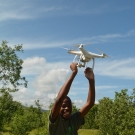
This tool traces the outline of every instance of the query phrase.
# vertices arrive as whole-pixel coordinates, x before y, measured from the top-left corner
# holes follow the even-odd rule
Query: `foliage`
[[[4,130],[3,129],[3,118],[4,120],[3,114],[0,108],[0,131]]]
[[[106,135],[104,134],[113,135],[131,135],[135,134],[135,108],[133,107],[135,99],[134,96],[135,98],[134,91],[132,95],[133,96],[128,96],[127,91],[127,89],[123,90],[122,89],[120,93],[116,92],[114,101],[110,100],[109,98],[105,98],[99,101],[98,112],[97,119],[100,131],[101,131],[101,135]]]
[[[2,89],[1,87],[0,91],[15,91],[19,90],[16,88],[21,85],[25,85],[23,86],[27,87],[27,82],[25,78],[26,77],[21,77],[20,75],[22,68],[23,60],[18,57],[16,53],[19,52],[23,52],[22,45],[15,45],[13,48],[7,45],[9,43],[6,41],[2,41],[2,44],[0,46],[0,81],[2,85]],[[12,85],[12,89],[11,87]]]
[[[10,127],[11,125],[11,134],[24,135],[28,135],[31,130],[36,129],[37,129],[35,133],[37,135],[43,134],[41,135],[43,135],[48,132],[47,129],[47,125],[48,121],[47,119],[48,113],[46,112],[41,112],[41,105],[39,104],[39,100],[35,101],[35,103],[36,107],[31,106],[26,108],[26,107],[22,109],[24,110],[19,110],[13,118]],[[40,131],[41,127],[43,132]]]
[[[45,124],[41,127],[37,128],[31,131],[33,132],[30,132],[30,135],[48,135],[49,134],[48,129],[48,119],[49,111],[45,112],[43,112],[42,119],[44,123]]]
[[[77,112],[75,111],[79,111],[79,107],[78,109],[75,104],[72,102],[72,113]]]
[[[38,127],[43,126],[43,124],[41,120],[42,115],[41,110],[38,110],[40,109],[35,107],[31,106],[30,107],[24,108],[23,109],[23,110],[18,111],[13,118],[11,124],[11,132],[12,134],[23,135],[27,135],[31,130],[35,128],[40,128]]]
[[[96,103],[90,110],[86,116],[85,117],[85,123],[83,127],[83,128],[88,129],[98,129],[98,126],[96,122],[96,117],[98,109],[98,105]]]
[[[4,129],[3,128],[3,125],[10,122],[10,121],[14,114],[19,108],[20,106],[21,108],[21,104],[19,102],[13,101],[12,95],[11,95],[7,92],[3,92],[5,93],[1,93],[0,100],[0,130]]]
[[[100,100],[98,105],[94,105],[86,116],[85,121],[85,125],[82,127],[91,129],[99,128],[99,131],[89,130],[83,129],[79,130],[79,135],[87,134],[98,135],[98,134],[103,135],[131,135],[135,134],[135,128],[134,130],[135,124],[135,89],[133,89],[133,93],[129,96],[126,89],[121,91],[120,93],[116,92],[114,100],[111,99],[106,97]],[[35,101],[35,106],[25,107],[20,103],[13,101],[13,100],[12,96],[7,92],[3,92],[5,93],[1,93],[0,100],[0,126],[1,130],[0,131],[4,131],[3,129],[3,125],[7,123],[11,123],[8,125],[10,128],[10,134],[17,135],[47,135],[48,133],[48,119],[49,111],[43,111],[39,102],[39,100]],[[79,110],[73,103],[72,108],[73,106],[73,112]]]
[[[111,99],[104,97],[103,99],[99,101],[98,109],[98,113],[96,119],[96,123],[97,121],[100,130],[101,130],[103,135],[106,135],[111,128],[110,125],[111,127],[111,120],[110,122],[111,117],[110,113],[111,115],[111,108],[113,104],[113,101]]]

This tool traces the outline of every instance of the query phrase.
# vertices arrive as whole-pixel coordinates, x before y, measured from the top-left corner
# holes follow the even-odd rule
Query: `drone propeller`
[[[109,56],[104,53],[103,52],[104,57],[109,58]]]
[[[68,50],[68,51],[72,49],[66,48],[60,47],[60,48]]]
[[[104,57],[109,58],[109,56],[105,54],[105,53],[98,49],[97,50],[101,53],[102,53]]]
[[[97,48],[96,48],[99,52],[103,54],[103,52]]]
[[[79,47],[80,45],[84,46],[85,45],[90,45],[92,43],[88,43],[86,44],[75,44],[75,46]]]

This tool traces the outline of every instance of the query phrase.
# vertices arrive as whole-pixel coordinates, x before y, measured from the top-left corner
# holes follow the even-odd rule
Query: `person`
[[[71,62],[70,68],[72,71],[71,75],[70,76],[64,84],[60,90],[57,96],[54,104],[51,110],[49,117],[49,134],[52,135],[78,135],[78,130],[84,123],[84,117],[88,112],[94,105],[95,99],[95,83],[93,70],[90,68],[89,67],[85,69],[84,73],[86,78],[88,79],[89,84],[89,88],[87,100],[85,104],[79,111],[72,114],[72,104],[71,99],[67,96],[69,92],[71,85],[74,79],[78,72],[77,63],[73,62],[72,64]],[[80,84],[81,86],[81,83]]]

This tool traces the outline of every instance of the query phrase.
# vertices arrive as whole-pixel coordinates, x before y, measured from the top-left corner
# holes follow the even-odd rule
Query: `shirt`
[[[76,112],[72,114],[71,115],[69,119],[70,120],[65,120],[60,116],[62,115],[58,115],[58,116],[55,122],[53,123],[51,119],[51,114],[50,112],[49,119],[49,135],[78,135],[77,130],[78,132],[78,130],[84,123],[84,118],[81,118],[80,113],[81,112]]]

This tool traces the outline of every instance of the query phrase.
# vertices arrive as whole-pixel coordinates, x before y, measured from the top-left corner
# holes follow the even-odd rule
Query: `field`
[[[79,135],[99,135],[99,131],[98,130],[94,130],[84,129],[80,129],[78,132]]]
[[[98,135],[98,130],[93,130],[85,129],[81,129],[78,131],[79,135]],[[0,133],[0,135],[11,135],[7,132],[3,132],[5,133]],[[35,135],[34,131],[33,131],[29,134],[31,135]]]

